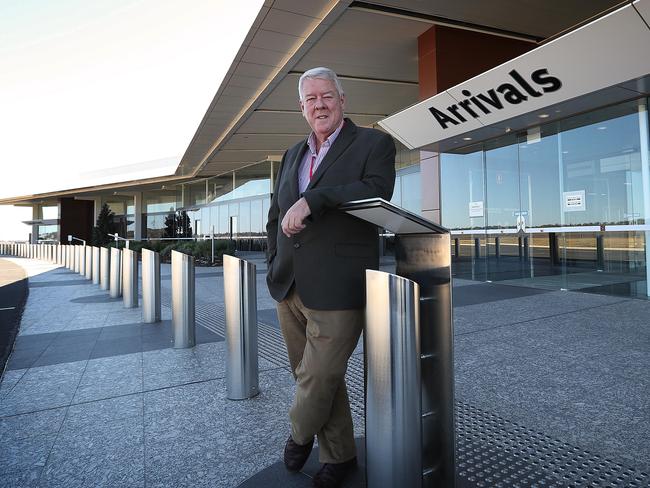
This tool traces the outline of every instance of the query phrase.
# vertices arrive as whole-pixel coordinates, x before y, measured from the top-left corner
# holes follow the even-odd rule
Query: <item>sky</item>
[[[263,0],[92,0],[1,0],[0,8],[0,198],[73,188],[107,181],[108,168],[147,162],[151,169],[138,177],[169,175],[173,173],[262,5]],[[26,239],[31,229],[19,221],[31,219],[31,208],[0,207],[0,240]]]

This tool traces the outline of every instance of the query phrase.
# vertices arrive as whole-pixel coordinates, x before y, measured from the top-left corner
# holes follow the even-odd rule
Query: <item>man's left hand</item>
[[[288,237],[297,234],[305,228],[304,220],[312,213],[307,202],[304,197],[301,197],[286,213],[281,223],[283,233]]]

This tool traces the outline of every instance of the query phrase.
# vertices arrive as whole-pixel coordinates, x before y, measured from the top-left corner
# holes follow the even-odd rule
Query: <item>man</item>
[[[316,434],[319,440],[321,469],[314,478],[314,485],[320,487],[339,486],[347,473],[356,463],[353,426],[344,377],[348,360],[356,346],[364,323],[365,287],[365,269],[378,269],[378,233],[376,227],[337,210],[339,205],[348,201],[376,197],[391,199],[395,177],[395,146],[391,137],[377,130],[358,127],[344,116],[345,96],[336,74],[328,68],[315,68],[303,73],[298,84],[300,108],[312,131],[308,138],[288,150],[284,155],[277,178],[268,218],[269,263],[267,281],[271,295],[278,302],[277,310],[296,384],[296,393],[290,413],[291,434],[285,446],[284,463],[289,470],[300,471],[309,456]]]

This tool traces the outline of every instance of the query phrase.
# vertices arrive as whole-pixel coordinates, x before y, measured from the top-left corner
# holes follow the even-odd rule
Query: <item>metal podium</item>
[[[368,270],[366,275],[367,319],[364,341],[366,365],[366,477],[368,488],[413,486],[414,487],[455,487],[454,434],[453,334],[451,292],[451,255],[449,230],[381,199],[370,199],[343,204],[340,210],[392,232],[395,236],[396,274]]]

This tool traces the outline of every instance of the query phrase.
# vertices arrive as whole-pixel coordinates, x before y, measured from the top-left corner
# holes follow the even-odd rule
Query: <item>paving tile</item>
[[[141,335],[141,328],[136,324],[125,324],[127,325],[109,326],[102,327],[99,337],[98,336],[99,341],[128,337],[137,337]]]
[[[20,369],[6,370],[2,375],[2,379],[0,383],[0,399],[10,392],[20,380],[24,375],[27,371],[26,367],[25,369]]]
[[[84,361],[89,359],[93,345],[84,344],[70,347],[52,349],[52,346],[34,361],[31,367],[35,367],[46,366],[64,363],[68,363],[78,361]]]
[[[43,472],[39,486],[46,487],[129,487],[144,486],[144,448],[142,422],[140,418],[134,417],[106,423],[97,424],[90,429],[76,429],[72,431],[63,431],[57,439]]]
[[[86,365],[86,361],[69,363],[33,368],[27,371],[23,377],[13,390],[0,401],[0,416],[12,415],[68,405],[73,397]]]
[[[56,434],[60,429],[67,412],[67,407],[62,407],[7,417],[0,418],[0,444],[10,443],[16,440],[39,435],[52,434]]]
[[[33,353],[13,352],[9,358],[6,366],[7,370],[25,370],[32,367],[38,359],[42,353],[38,353],[34,354]],[[0,393],[0,397],[2,396]]]
[[[184,369],[199,369],[200,364],[193,348],[179,349],[170,348],[162,350],[143,352],[143,372],[145,375],[177,370]]]
[[[78,403],[113,397],[142,391],[142,354],[140,352],[109,357],[89,360],[74,397],[73,403]]]
[[[36,467],[20,469],[16,471],[7,472],[3,472],[0,478],[0,488],[32,488],[37,486],[39,478],[40,478],[43,468],[39,466]]]
[[[0,444],[0,473],[15,471],[28,471],[37,468],[42,468],[45,464],[48,456],[57,436],[56,434],[46,434],[22,438],[12,439],[11,442],[4,442]]]
[[[94,359],[140,352],[142,351],[142,340],[140,336],[136,336],[132,337],[122,337],[97,341],[90,355],[90,359]]]
[[[134,417],[142,420],[143,416],[143,393],[133,394],[79,404],[72,405],[68,408],[68,412],[63,425],[64,431],[69,432],[80,431],[100,425],[108,424],[114,421]]]

